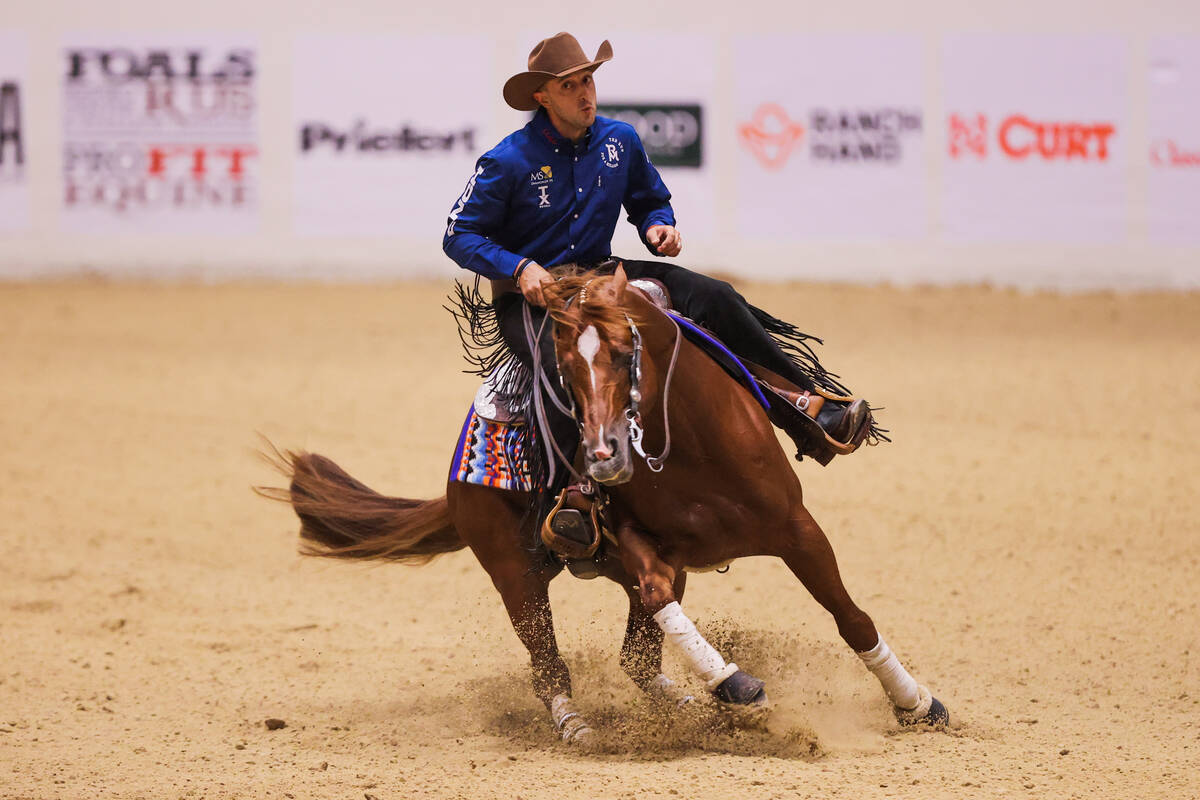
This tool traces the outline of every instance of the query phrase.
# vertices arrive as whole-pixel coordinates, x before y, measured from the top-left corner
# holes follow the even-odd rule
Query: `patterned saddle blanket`
[[[484,416],[473,403],[469,410],[461,432],[450,469],[449,480],[514,491],[532,491],[533,485],[527,448],[537,446],[536,431],[526,431],[523,419],[500,421]]]

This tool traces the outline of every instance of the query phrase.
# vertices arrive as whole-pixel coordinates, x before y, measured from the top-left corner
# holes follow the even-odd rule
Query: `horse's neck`
[[[644,424],[655,442],[663,441],[663,419],[662,404],[666,380],[676,336],[681,337],[678,361],[675,367],[667,400],[672,440],[672,454],[682,457],[692,456],[702,460],[729,457],[749,447],[776,447],[770,424],[749,393],[712,359],[664,318],[662,325],[655,324],[647,340],[648,351],[655,367],[655,388],[650,406],[643,414]],[[753,432],[765,435],[759,443]]]

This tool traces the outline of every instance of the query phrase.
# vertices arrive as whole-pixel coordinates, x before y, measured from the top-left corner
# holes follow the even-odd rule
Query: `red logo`
[[[755,112],[751,122],[742,124],[738,128],[739,138],[757,159],[768,169],[777,170],[782,168],[805,133],[804,127],[800,124],[792,121],[785,110],[776,103],[763,103]]]
[[[1151,148],[1150,155],[1151,163],[1157,166],[1174,167],[1200,167],[1200,150],[1186,150],[1181,147],[1172,139],[1156,141]]]
[[[956,158],[964,153],[971,152],[980,157],[984,157],[986,153],[986,138],[987,120],[983,114],[978,114],[971,118],[963,118],[956,114],[952,114],[950,118],[949,141],[949,151],[951,156]]]
[[[180,166],[194,178],[202,178],[208,173],[222,172],[232,179],[241,179],[246,172],[245,159],[258,155],[255,146],[179,145],[151,145],[147,152],[148,159],[147,174],[158,177],[180,172]]]
[[[1021,114],[1014,114],[1003,120],[996,129],[996,143],[1003,154],[1013,160],[1025,160],[1032,157],[1047,161],[1061,160],[1107,161],[1109,157],[1109,139],[1115,132],[1115,125],[1108,123],[1048,122],[1032,120]],[[981,159],[987,156],[988,122],[986,115],[963,116],[953,113],[949,119],[948,143],[950,156],[955,159],[969,153]]]

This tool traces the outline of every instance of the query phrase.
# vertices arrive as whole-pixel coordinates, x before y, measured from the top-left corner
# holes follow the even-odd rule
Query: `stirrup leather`
[[[554,506],[548,514],[541,527],[540,536],[546,547],[559,556],[569,559],[590,559],[596,552],[600,544],[601,528],[596,502],[590,502],[586,511],[571,507],[564,507],[571,489],[569,486],[560,493]]]

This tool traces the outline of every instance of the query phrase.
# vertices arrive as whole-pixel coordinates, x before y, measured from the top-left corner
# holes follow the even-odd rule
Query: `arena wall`
[[[1034,0],[987,4],[927,0],[838,2],[649,3],[624,0],[565,7],[520,3],[256,2],[92,4],[59,2],[7,4],[0,29],[0,278],[23,279],[86,273],[117,277],[222,280],[253,278],[389,279],[456,275],[439,246],[446,216],[461,193],[477,155],[528,118],[504,105],[499,89],[538,38],[566,28],[590,51],[609,37],[616,55],[597,75],[600,97],[642,126],[673,193],[686,248],[679,261],[697,268],[757,279],[949,284],[982,282],[1030,288],[1200,288],[1200,7],[1190,0],[1094,3]],[[645,252],[623,222],[614,249],[634,258]]]

